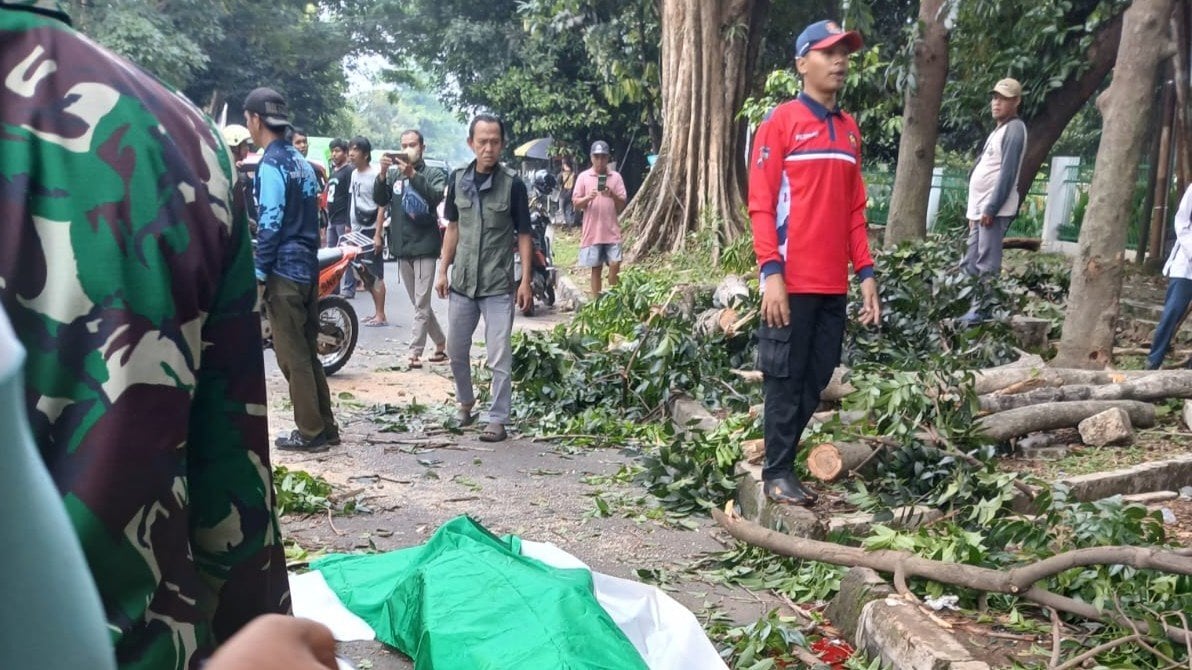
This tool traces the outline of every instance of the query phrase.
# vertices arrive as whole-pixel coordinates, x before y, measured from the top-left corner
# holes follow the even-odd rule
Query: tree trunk
[[[1125,383],[1075,385],[1038,389],[1016,394],[990,394],[979,397],[980,410],[988,412],[997,412],[1044,403],[1084,400],[1115,400],[1122,399],[1152,402],[1169,398],[1192,398],[1192,371],[1162,371]]]
[[[1080,252],[1074,262],[1072,284],[1059,352],[1056,358],[1057,365],[1082,368],[1103,368],[1111,361],[1122,282],[1127,225],[1151,106],[1158,62],[1171,55],[1172,47],[1169,34],[1172,0],[1135,0],[1125,13],[1120,46],[1112,84],[1099,102],[1105,120],[1090,192],[1090,202],[1080,235]]]
[[[927,212],[939,125],[939,116],[949,65],[949,28],[946,22],[948,6],[943,0],[922,0],[919,7],[918,34],[915,41],[912,68],[914,85],[906,89],[904,100],[903,126],[884,242],[887,248],[906,240],[925,239],[927,227]]]
[[[859,469],[866,471],[871,470],[868,466],[872,464],[873,453],[876,447],[867,444],[848,442],[818,444],[808,452],[807,465],[808,471],[817,479],[824,482],[832,482]]]
[[[1161,70],[1164,81],[1161,98],[1162,112],[1162,120],[1159,132],[1159,152],[1156,164],[1156,174],[1153,185],[1152,204],[1150,215],[1147,256],[1148,260],[1143,264],[1151,272],[1156,272],[1164,261],[1163,253],[1169,200],[1172,140],[1172,133],[1175,112],[1174,83],[1170,77],[1170,66],[1164,65]]]
[[[734,239],[745,230],[744,206],[745,160],[742,149],[746,127],[735,117],[744,100],[752,66],[758,55],[757,44],[763,32],[759,25],[770,0],[661,0],[661,28],[663,134],[658,160],[623,216],[635,236],[629,256],[682,250],[703,223],[718,226],[712,239],[715,260],[723,243]]]
[[[1134,427],[1151,428],[1155,422],[1155,407],[1148,403],[1128,400],[1110,401],[1091,400],[1086,401],[1049,403],[1018,408],[980,418],[977,423],[980,430],[989,438],[1001,442],[1034,432],[1073,427],[1083,420],[1106,410],[1119,407],[1127,411]]]
[[[1118,54],[1122,25],[1122,14],[1118,15],[1099,28],[1092,44],[1087,52],[1088,68],[1066,80],[1059,88],[1051,90],[1044,98],[1038,112],[1027,123],[1028,137],[1017,187],[1020,194],[1028,193],[1036,176],[1072,119],[1098,90],[1113,67]]]

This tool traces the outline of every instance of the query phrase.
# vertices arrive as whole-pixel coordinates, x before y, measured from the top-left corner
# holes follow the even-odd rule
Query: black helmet
[[[556,178],[545,169],[538,169],[533,176],[533,185],[536,191],[542,195],[547,195],[554,191],[557,185]]]

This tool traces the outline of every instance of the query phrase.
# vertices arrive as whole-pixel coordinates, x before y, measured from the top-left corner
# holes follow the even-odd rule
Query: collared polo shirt
[[[838,108],[830,110],[803,93],[796,99],[777,106],[761,124],[756,134],[749,174],[749,209],[756,253],[763,277],[782,272],[788,292],[836,295],[847,293],[849,263],[860,278],[871,276],[873,263],[868,244],[865,213],[867,197],[860,169],[862,136],[853,118]]]

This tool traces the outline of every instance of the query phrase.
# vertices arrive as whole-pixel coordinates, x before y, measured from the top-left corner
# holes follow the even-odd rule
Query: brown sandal
[[[500,442],[506,440],[508,436],[505,428],[503,424],[496,422],[490,422],[479,437],[480,441],[489,443],[496,442]]]

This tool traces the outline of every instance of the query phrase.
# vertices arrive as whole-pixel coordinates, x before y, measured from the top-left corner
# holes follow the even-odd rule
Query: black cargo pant
[[[840,359],[845,323],[846,295],[791,294],[789,298],[790,310],[790,325],[778,329],[762,324],[758,334],[758,368],[764,375],[764,417],[765,461],[762,478],[767,481],[792,475],[798,444],[802,433],[819,404],[822,391],[827,386]]]
[[[279,367],[288,383],[296,426],[304,439],[311,439],[326,431],[335,429],[328,387],[321,362],[317,353],[318,313],[317,284],[301,284],[276,275],[270,275],[266,281],[265,298],[272,331],[273,343]]]

